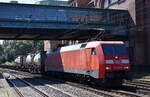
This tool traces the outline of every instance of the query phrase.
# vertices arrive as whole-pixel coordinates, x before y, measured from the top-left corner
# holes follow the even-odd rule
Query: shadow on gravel
[[[110,88],[116,90],[120,90],[127,91],[134,92],[134,93],[138,91],[138,88],[130,86],[123,86],[115,88]]]
[[[1,73],[0,74],[0,79],[3,79],[3,77]]]
[[[142,79],[150,81],[150,65],[132,65],[130,72],[129,71],[128,76],[132,79]]]
[[[137,79],[146,81],[150,81],[150,73],[148,72],[133,72],[129,73],[130,80],[131,79]]]
[[[65,83],[65,81],[64,82],[63,81],[62,82],[57,82],[53,80],[47,80],[42,78],[42,77],[22,78],[22,80],[24,80],[33,85],[33,86],[43,86],[47,84],[51,85],[51,84],[62,84],[62,83]],[[10,79],[10,81],[15,82],[15,83],[17,87],[27,87],[28,85],[27,84],[20,84],[20,80],[18,80],[17,78],[16,79]],[[21,83],[25,83],[21,81]],[[18,81],[19,81],[19,82]]]

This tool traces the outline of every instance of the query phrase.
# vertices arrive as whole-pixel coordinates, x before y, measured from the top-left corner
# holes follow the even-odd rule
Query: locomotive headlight
[[[127,66],[125,66],[124,69],[129,69],[129,67]]]
[[[106,70],[111,70],[111,67],[108,67],[107,65]]]

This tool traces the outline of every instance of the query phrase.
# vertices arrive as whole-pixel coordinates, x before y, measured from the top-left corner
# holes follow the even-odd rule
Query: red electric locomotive
[[[120,41],[121,42],[113,41],[95,41],[93,42],[89,42],[75,45],[67,46],[55,49],[47,52],[47,57],[45,63],[45,70],[46,72],[50,71],[61,72],[61,73],[78,74],[85,75],[98,80],[102,79],[106,81],[106,79],[110,81],[115,80],[121,80],[125,78],[126,70],[127,72],[130,68],[129,58],[124,43]]]

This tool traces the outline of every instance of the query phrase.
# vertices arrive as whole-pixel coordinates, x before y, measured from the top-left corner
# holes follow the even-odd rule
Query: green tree
[[[3,47],[4,46],[0,45],[0,63],[4,61],[5,60],[3,54]]]
[[[17,57],[19,55],[27,55],[29,53],[33,53],[41,51],[43,51],[44,46],[43,41],[37,40],[32,41],[30,40],[4,40],[3,44],[1,45],[2,47],[2,55],[3,59],[7,60],[8,61],[13,61],[15,57]],[[0,49],[1,50],[1,47]],[[1,52],[0,53],[1,55]]]

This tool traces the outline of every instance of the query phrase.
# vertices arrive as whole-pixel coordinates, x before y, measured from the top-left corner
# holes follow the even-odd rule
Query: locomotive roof
[[[98,46],[100,44],[123,44],[123,42],[121,41],[95,41],[91,42],[88,42],[86,47],[84,48],[92,48]]]
[[[68,46],[61,47],[56,49],[47,51],[47,55],[49,53],[59,52],[63,52],[77,50],[87,48],[94,48],[101,44],[123,44],[123,42],[121,41],[93,41],[91,42],[87,42],[79,44],[72,45]]]

